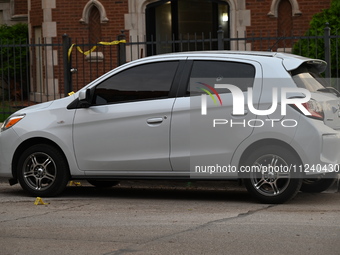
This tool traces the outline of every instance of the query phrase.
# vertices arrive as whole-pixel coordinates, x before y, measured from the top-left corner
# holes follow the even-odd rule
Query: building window
[[[97,0],[89,0],[86,5],[85,5],[83,10],[82,17],[79,21],[82,23],[87,24],[89,23],[89,20],[90,12],[92,9],[94,7],[98,9],[100,14],[100,22],[102,23],[106,23],[109,21],[107,17],[106,16],[106,11],[103,5]]]
[[[93,6],[90,11],[89,16],[89,43],[91,44],[95,44],[101,41],[101,30],[100,13],[97,7]]]
[[[289,0],[282,0],[279,2],[278,9],[278,17],[277,24],[278,36],[283,38],[292,36],[293,24],[292,10],[292,6]],[[279,48],[284,48],[282,49],[291,48],[292,46],[292,40],[288,40],[282,39],[278,44]]]
[[[272,2],[269,13],[266,15],[273,17],[278,17],[278,7],[281,1],[279,0],[272,0]],[[302,13],[299,9],[299,6],[297,0],[289,0],[290,3],[292,8],[291,12],[292,16],[298,16],[302,15]]]
[[[149,46],[148,51],[148,55],[179,51],[211,49],[209,43],[175,43],[177,44],[165,43],[173,40],[178,41],[207,39],[212,38],[216,39],[220,25],[224,32],[224,37],[229,37],[229,19],[229,6],[226,1],[212,0],[207,1],[205,0],[163,0],[147,5],[146,10],[146,31],[148,41],[156,42],[155,46]],[[231,48],[227,44],[226,49]],[[212,46],[216,48],[217,44]]]
[[[90,49],[95,44],[101,41],[102,34],[101,33],[101,24],[109,21],[106,16],[106,12],[104,6],[97,0],[89,0],[85,6],[83,10],[82,17],[80,20],[81,23],[88,25],[89,36],[88,37],[90,45],[91,43]],[[103,61],[104,57],[102,52],[95,51],[86,56],[86,60],[90,62],[99,62]]]

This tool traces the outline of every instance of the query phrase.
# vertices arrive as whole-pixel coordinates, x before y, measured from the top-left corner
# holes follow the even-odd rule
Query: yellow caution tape
[[[45,203],[42,199],[41,197],[37,197],[34,203],[36,205],[47,205],[50,203]]]
[[[70,59],[71,54],[74,47],[81,53],[87,56],[88,55],[92,52],[97,48],[97,46],[93,46],[90,50],[84,52],[80,47],[75,44],[72,44],[69,49],[68,52],[68,59]],[[126,40],[118,40],[120,41],[104,42],[98,42],[97,44],[109,46],[110,45],[116,45],[122,43],[126,43]]]
[[[69,184],[69,186],[82,186],[80,182],[70,181]]]
[[[85,51],[81,51],[83,50],[78,46],[76,46],[76,49],[81,53],[87,56],[88,55],[92,52],[97,48],[97,46],[93,46],[90,50],[83,52]]]
[[[75,44],[72,44],[68,51],[68,60],[70,60],[70,56],[72,52],[73,48]]]
[[[122,43],[126,43],[126,40],[121,40],[119,41],[105,42],[100,42],[97,44],[106,45],[116,45]]]

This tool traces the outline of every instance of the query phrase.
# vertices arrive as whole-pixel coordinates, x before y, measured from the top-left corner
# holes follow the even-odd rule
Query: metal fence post
[[[218,50],[224,50],[224,32],[221,25],[219,26],[219,30],[217,32],[218,36],[217,40],[218,38]]]
[[[64,85],[64,92],[65,96],[68,96],[68,93],[72,91],[72,78],[70,70],[71,70],[71,56],[69,59],[68,53],[69,49],[71,46],[71,38],[66,34],[65,33],[62,37],[63,41],[63,59]]]
[[[329,23],[326,23],[326,27],[324,29],[324,44],[325,60],[327,63],[327,67],[325,71],[325,77],[327,78],[331,78],[331,56],[330,39],[330,32],[331,30],[329,26]]]
[[[117,62],[118,66],[119,66],[126,63],[126,44],[124,43],[119,43],[118,46],[118,60]],[[126,40],[125,33],[124,35],[124,30],[121,30],[121,34],[117,36],[117,40],[119,41],[122,40]]]

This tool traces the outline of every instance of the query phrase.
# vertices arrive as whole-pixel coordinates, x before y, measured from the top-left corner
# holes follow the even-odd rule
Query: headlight
[[[1,127],[1,132],[10,128],[20,121],[22,119],[25,117],[25,114],[21,114],[23,115],[17,115],[11,116],[7,119],[6,120]]]

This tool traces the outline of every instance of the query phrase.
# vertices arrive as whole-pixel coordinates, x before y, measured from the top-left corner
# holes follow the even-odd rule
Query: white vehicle
[[[64,190],[69,180],[86,180],[98,187],[114,186],[119,180],[128,179],[213,180],[241,179],[250,193],[262,203],[282,203],[294,197],[299,190],[309,192],[320,192],[328,188],[335,179],[333,174],[339,172],[340,146],[340,105],[339,94],[335,89],[324,86],[318,75],[327,67],[325,62],[282,53],[216,51],[167,54],[140,59],[121,66],[105,74],[71,96],[25,108],[15,113],[4,122],[0,135],[0,177],[9,177],[11,185],[19,182],[23,189],[35,196],[56,196]]]

